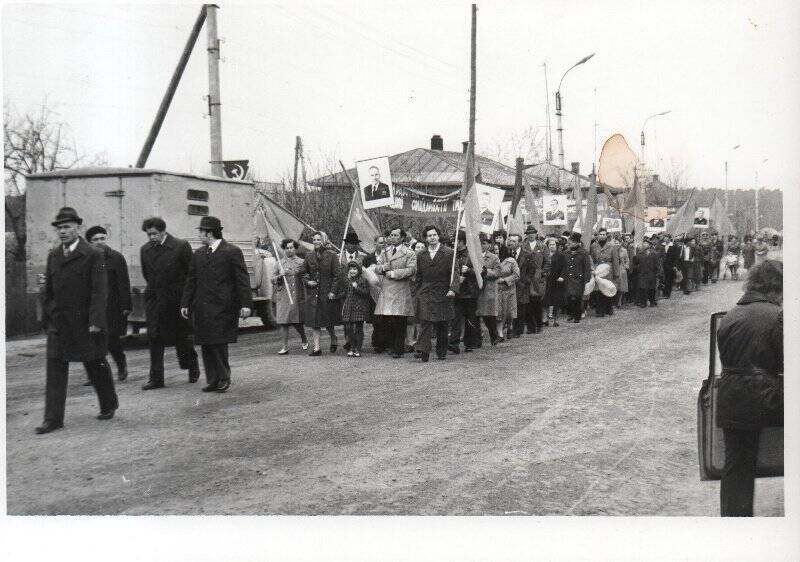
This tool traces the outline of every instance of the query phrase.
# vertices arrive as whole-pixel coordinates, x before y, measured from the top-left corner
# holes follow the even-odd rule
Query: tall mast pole
[[[546,119],[547,129],[547,152],[546,159],[548,163],[552,162],[553,153],[552,148],[552,137],[551,114],[549,102],[549,90],[547,70],[547,66],[546,61],[543,63],[545,80],[546,100],[546,113],[547,121]]]
[[[217,14],[218,6],[214,4],[206,4],[207,34],[208,70],[209,89],[208,100],[210,123],[210,154],[211,172],[213,176],[223,177],[221,123],[221,103],[220,90],[219,67],[220,52],[217,25]]]

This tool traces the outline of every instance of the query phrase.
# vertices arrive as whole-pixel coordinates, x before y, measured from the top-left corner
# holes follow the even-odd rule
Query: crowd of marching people
[[[293,330],[300,336],[302,349],[312,356],[322,356],[321,330],[328,332],[330,353],[337,353],[340,343],[334,327],[343,324],[345,337],[342,347],[349,357],[360,357],[364,351],[364,323],[372,324],[371,350],[399,359],[409,352],[425,363],[435,349],[436,359],[445,360],[448,354],[469,353],[485,344],[484,328],[490,345],[559,327],[562,321],[580,323],[588,313],[601,317],[613,315],[619,308],[657,306],[660,299],[670,299],[675,287],[687,295],[721,279],[739,280],[739,268],[748,269],[779,252],[777,239],[771,244],[762,237],[739,239],[732,235],[725,240],[712,230],[704,229],[697,234],[675,237],[663,232],[645,236],[637,245],[631,233],[610,233],[600,228],[586,250],[580,233],[568,232],[543,234],[530,224],[522,235],[499,231],[481,235],[482,263],[473,264],[467,250],[465,232],[459,232],[454,245],[434,226],[422,228],[420,239],[398,226],[373,239],[375,251],[367,253],[355,232],[348,232],[341,252],[319,231],[312,236],[313,250],[302,252],[300,242],[288,239],[281,241],[278,257],[265,243],[259,253],[256,274],[260,294],[274,303],[274,322],[282,332],[281,356],[290,353],[289,336]],[[477,284],[476,269],[483,282]],[[311,331],[310,344],[305,328]]]
[[[769,259],[780,259],[779,241],[729,239],[726,245],[713,231],[675,239],[661,232],[636,244],[631,234],[611,235],[601,228],[585,250],[581,233],[544,234],[531,225],[521,234],[500,231],[481,235],[480,263],[472,263],[464,231],[450,244],[435,225],[423,228],[419,239],[397,226],[374,238],[374,252],[364,252],[357,234],[348,232],[339,251],[321,231],[311,236],[313,247],[292,238],[259,245],[254,266],[257,290],[282,333],[281,356],[290,353],[289,336],[295,331],[310,356],[322,356],[322,330],[328,334],[330,354],[339,350],[336,326],[344,325],[343,349],[349,357],[362,357],[366,322],[372,324],[371,349],[398,359],[410,352],[426,363],[434,351],[437,359],[483,347],[485,326],[490,346],[558,326],[560,321],[580,323],[589,311],[602,318],[628,305],[657,306],[659,298],[670,298],[675,285],[687,295],[720,278],[738,279],[741,260],[745,269]],[[201,246],[193,251],[188,241],[173,236],[159,216],[145,219],[141,226],[147,241],[140,249],[140,264],[147,285],[144,294],[150,365],[145,391],[165,388],[164,356],[166,347],[174,347],[180,368],[187,371],[189,384],[199,381],[201,360],[207,383],[202,392],[225,393],[231,385],[228,345],[237,341],[240,320],[251,315],[254,301],[243,250],[223,238],[223,226],[217,217],[203,216],[197,229]],[[107,353],[116,363],[119,382],[128,377],[126,357],[120,343],[132,308],[127,264],[123,255],[108,246],[106,230],[98,224],[86,230],[86,238],[79,236],[82,220],[75,209],[64,206],[52,222],[61,243],[49,252],[43,290],[43,319],[48,335],[45,420],[36,433],[47,433],[63,427],[69,362],[82,362],[100,403],[99,420],[112,419],[119,404]]]

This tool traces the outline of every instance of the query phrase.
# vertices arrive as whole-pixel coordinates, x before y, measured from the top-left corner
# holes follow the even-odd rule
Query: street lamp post
[[[724,188],[725,210],[726,216],[728,213],[729,202],[728,187],[728,159],[724,163],[724,178],[725,184]],[[731,152],[739,148],[740,148],[741,144],[737,144],[730,149],[730,153]]]
[[[578,66],[585,63],[595,55],[593,52],[576,63],[566,71],[562,76],[557,90],[555,94],[556,107],[557,127],[559,147],[559,158],[560,166],[563,170],[565,166],[563,139],[562,108],[561,93],[560,91],[562,82],[569,71]]]
[[[755,229],[757,233],[760,225],[759,204],[759,197],[760,191],[759,187],[758,178],[759,167],[764,164],[769,160],[767,159],[763,159],[760,164],[755,171],[755,210]]]
[[[650,119],[668,114],[672,111],[671,110],[667,110],[662,112],[651,115],[644,120],[641,130],[640,137],[640,142],[641,146],[640,153],[640,160],[643,167],[644,165],[645,135],[645,128],[647,123]]]

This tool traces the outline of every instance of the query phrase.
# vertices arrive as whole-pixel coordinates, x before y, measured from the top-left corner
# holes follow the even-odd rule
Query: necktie
[[[397,250],[397,247],[395,246],[392,251],[392,256],[394,256]]]
[[[69,246],[64,246],[63,249],[64,256],[65,258],[70,256],[71,254],[71,250]]]

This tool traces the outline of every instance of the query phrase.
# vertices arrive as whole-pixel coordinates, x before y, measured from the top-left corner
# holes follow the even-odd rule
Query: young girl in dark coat
[[[349,346],[348,357],[360,357],[363,343],[363,325],[369,313],[370,292],[367,280],[363,277],[361,265],[356,262],[349,262],[347,266],[347,277],[344,303],[342,309],[342,320],[344,324],[346,339]]]

